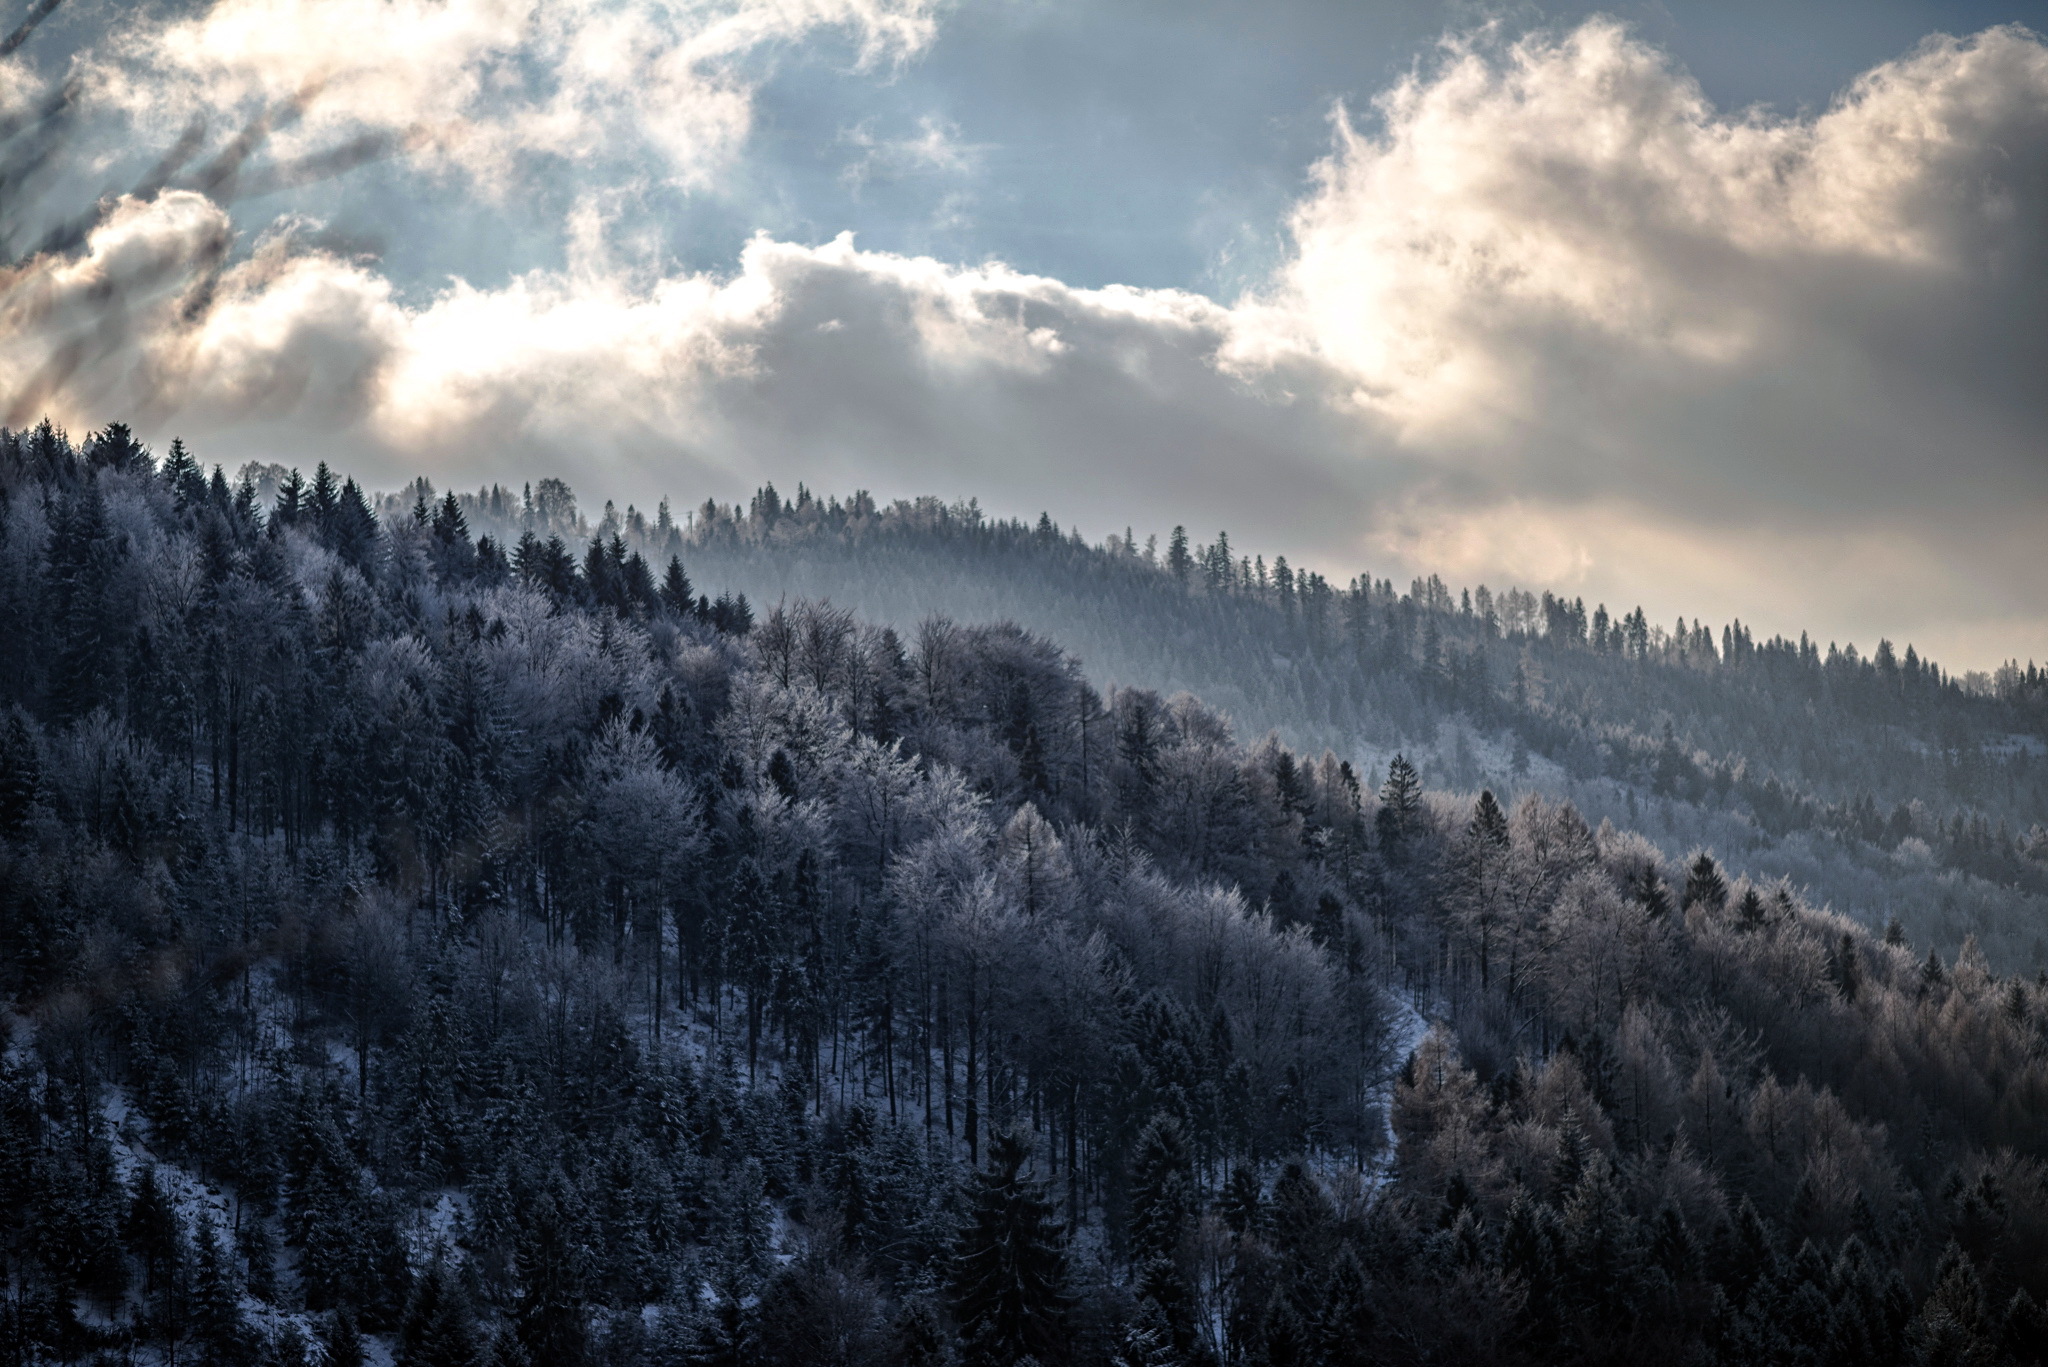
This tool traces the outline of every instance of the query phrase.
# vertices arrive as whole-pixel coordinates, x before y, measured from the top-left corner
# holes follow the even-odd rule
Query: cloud
[[[1938,40],[1866,75],[1817,116],[1717,113],[1681,70],[1613,24],[1598,21],[1563,35],[1459,40],[1380,99],[1369,128],[1346,122],[1292,221],[1293,251],[1266,288],[1230,303],[1176,290],[1086,289],[1012,270],[755,237],[728,274],[612,267],[595,201],[580,203],[572,265],[484,289],[457,281],[429,297],[401,295],[371,262],[320,249],[309,224],[283,223],[238,257],[224,210],[182,190],[122,201],[75,255],[43,257],[0,284],[0,394],[14,423],[46,409],[77,426],[130,414],[230,455],[336,456],[391,482],[420,469],[463,483],[551,468],[619,496],[739,494],[761,478],[977,497],[1006,512],[1048,509],[1091,530],[1186,522],[1347,575],[1361,568],[1546,585],[1601,601],[1861,639],[1909,637],[1957,666],[2047,648],[2048,427],[2038,391],[2048,278],[2048,47],[2017,28]],[[913,41],[879,25],[878,51]]]
[[[1338,120],[1337,145],[1293,219],[1296,252],[1262,302],[1288,329],[1269,343],[1310,349],[1350,382],[1342,401],[1387,425],[1400,449],[1426,457],[1430,474],[1379,516],[1371,540],[1399,557],[1487,575],[1536,573],[1611,596],[1691,597],[1718,614],[1808,615],[1863,634],[1921,629],[1982,657],[1988,634],[1970,623],[2029,621],[2008,651],[2048,646],[2039,612],[2048,521],[2048,428],[2039,376],[2048,360],[2048,47],[2017,27],[1937,39],[1866,74],[1815,117],[1718,113],[1683,72],[1614,23],[1596,20],[1562,36],[1463,39],[1377,101],[1375,132]]]
[[[465,174],[472,185],[503,194],[532,162],[648,160],[677,185],[701,186],[736,154],[749,130],[759,58],[779,47],[826,28],[850,36],[865,64],[887,63],[918,52],[934,33],[936,0],[217,0],[194,14],[147,27],[105,45],[88,60],[103,100],[147,125],[172,130],[196,116],[240,122],[276,109],[292,115],[270,134],[284,154],[322,149],[369,132],[402,140],[422,165]]]
[[[1818,415],[1842,432],[1893,427],[1884,396],[1910,377],[1911,410],[1953,423],[1953,406],[1927,391],[1963,382],[1973,404],[2026,402],[2028,395],[1940,359],[1959,335],[1977,350],[2041,342],[2039,314],[2010,307],[2015,289],[2037,299],[2042,285],[2042,170],[2048,167],[2048,48],[2020,29],[1994,29],[1967,41],[1934,38],[1909,57],[1866,74],[1820,117],[1799,120],[1717,115],[1692,81],[1613,22],[1595,21],[1562,38],[1530,37],[1494,53],[1472,42],[1452,45],[1442,69],[1408,79],[1377,101],[1385,132],[1366,137],[1340,118],[1337,148],[1293,222],[1298,247],[1279,294],[1319,351],[1356,377],[1355,402],[1396,422],[1405,439],[1435,447],[1570,449],[1589,475],[1603,475],[1693,396],[1711,405],[1783,366],[1803,371],[1798,412],[1760,392],[1747,395],[1789,426]]]
[[[220,265],[218,245],[231,232],[225,212],[191,192],[169,192],[150,202],[126,201],[95,231],[77,260],[48,259],[7,297],[43,302],[8,318],[4,373],[25,374],[85,318],[84,301],[117,293],[126,327],[88,370],[36,399],[76,424],[101,411],[131,411],[230,443],[261,445],[287,431],[363,446],[395,476],[432,451],[437,466],[487,474],[573,452],[617,479],[752,480],[764,459],[832,467],[862,482],[884,480],[1038,501],[1073,479],[1140,497],[1169,464],[1205,489],[1234,483],[1249,500],[1265,478],[1240,466],[1245,451],[1320,450],[1338,477],[1332,434],[1352,422],[1317,405],[1288,403],[1283,381],[1313,358],[1275,363],[1238,379],[1220,375],[1215,360],[1239,324],[1234,310],[1193,293],[1081,288],[993,264],[971,268],[856,249],[847,235],[813,248],[756,237],[731,276],[679,275],[642,287],[600,269],[531,273],[495,290],[455,283],[425,304],[405,307],[373,265],[310,249],[291,231],[274,234],[244,261]],[[38,405],[16,400],[11,420],[22,422]],[[192,302],[204,266],[204,307]]]
[[[898,139],[877,139],[867,122],[841,133],[841,141],[861,152],[841,172],[841,181],[855,192],[871,181],[920,174],[966,175],[978,169],[987,147],[961,141],[958,127],[931,114],[920,118],[918,136]]]

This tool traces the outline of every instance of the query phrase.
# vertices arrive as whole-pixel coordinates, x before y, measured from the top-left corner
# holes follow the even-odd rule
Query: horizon
[[[858,497],[867,496],[880,512],[913,507],[930,499],[955,514],[967,514],[1017,529],[1030,530],[1039,516],[1048,517],[1063,538],[1077,538],[1091,553],[1116,554],[1110,541],[1122,542],[1124,534],[1112,530],[1090,540],[1078,524],[1061,522],[1046,508],[1037,514],[992,512],[971,495],[952,498],[930,493],[877,496],[866,488],[820,493],[799,480],[795,498],[777,491],[773,479],[764,479],[752,496],[773,490],[789,509],[806,496],[818,505],[851,508]],[[1854,660],[1869,661],[1881,647],[1890,646],[1902,660],[1909,651],[1916,653],[1922,668],[1933,668],[1944,683],[1952,683],[1973,695],[1991,696],[2000,672],[2015,668],[2023,673],[2038,666],[2034,658],[2007,657],[1986,668],[1974,666],[1952,669],[1911,640],[1881,635],[1864,645],[1852,639],[1829,639],[1802,626],[1764,628],[1760,638],[1768,642],[1812,646],[1824,660],[1842,654]],[[520,491],[497,482],[474,490],[438,486],[424,473],[391,489],[362,486],[371,508],[394,520],[405,516],[406,501],[422,484],[430,501],[448,492],[455,493],[467,512],[494,491],[514,495]],[[1554,596],[1567,603],[1578,600],[1587,611],[1609,610],[1617,617],[1629,611],[1643,611],[1646,605],[1584,601],[1584,596],[1561,592],[1546,584],[1505,583],[1498,588],[1484,581],[1462,583],[1443,581],[1452,598],[1489,591],[1495,599],[1513,590],[1536,596]],[[534,484],[554,479],[568,488],[577,518],[591,539],[597,539],[614,513],[623,526],[636,513],[651,523],[657,515],[633,502],[605,498],[602,512],[594,518],[570,483],[556,474],[520,480],[529,495]],[[1228,528],[1203,533],[1180,526],[1131,533],[1130,551],[1164,573],[1163,551],[1172,530],[1187,531],[1191,548],[1206,548],[1219,533],[1228,538]],[[744,517],[745,505],[738,496],[721,502],[713,496],[704,500],[686,499],[679,504],[663,493],[654,502],[668,505],[675,525],[687,541],[694,535],[697,516],[706,501]],[[264,506],[274,501],[274,488],[265,486],[263,477],[278,469],[305,474],[294,467],[251,460],[235,472],[231,484],[254,483]],[[1294,572],[1313,571],[1327,580],[1340,593],[1362,576],[1374,581],[1391,577],[1378,570],[1360,566],[1332,571],[1318,565],[1293,563]],[[1691,620],[1696,626],[1708,618],[1682,612],[1649,615],[1649,628],[1658,643],[1675,634],[1666,621]],[[1267,562],[1266,549],[1233,544],[1233,554],[1246,561]],[[1759,623],[1738,617],[1711,624],[1716,628],[1737,624],[1756,635]],[[1159,558],[1137,548],[1150,540],[1157,543]],[[1432,572],[1409,576],[1417,584],[1440,576]],[[1394,593],[1404,597],[1413,592],[1395,580]],[[1276,566],[1285,553],[1277,551],[1272,561]]]
[[[159,447],[176,431],[223,463],[325,457],[387,484],[417,470],[456,487],[549,467],[624,502],[682,486],[730,499],[763,482],[935,491],[1017,517],[1057,510],[1064,525],[1223,528],[1319,572],[1541,584],[1563,594],[1843,640],[1910,639],[1965,671],[2048,654],[2048,414],[2036,389],[2047,290],[2048,53],[2024,4],[1820,6],[1792,17],[1704,6],[1525,6],[1507,14],[1417,2],[1372,13],[1302,3],[1254,22],[1235,11],[873,0],[673,6],[652,0],[199,0],[129,9],[76,0],[30,10],[0,61],[13,197],[0,218],[0,420],[20,428],[47,414],[77,432],[120,419]]]

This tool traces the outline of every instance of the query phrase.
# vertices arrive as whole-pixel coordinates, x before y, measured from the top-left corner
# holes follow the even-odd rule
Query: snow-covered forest
[[[2039,898],[2043,683],[2031,668],[1968,690],[1920,661],[1661,629],[1547,597],[1329,583],[1174,538],[1148,552],[930,506],[781,500],[586,526],[566,494],[376,498],[335,471],[209,472],[179,445],[151,454],[117,424],[75,443],[47,424],[0,440],[0,1362],[754,1364],[2033,1363],[2048,1342],[2048,990],[2009,923],[1998,953],[1844,915],[1767,871],[1767,854],[1804,835],[1852,852],[1826,864]],[[941,564],[978,565],[949,618],[906,585]],[[1674,847],[1689,821],[1752,843]]]
[[[1307,753],[1334,748],[1375,787],[1394,753],[1406,754],[1443,791],[1567,797],[1590,819],[1638,829],[1673,860],[1703,846],[1760,881],[1788,880],[1808,898],[1879,930],[1895,918],[1913,938],[1952,954],[1972,935],[2000,969],[2048,970],[2048,678],[2035,663],[1955,678],[1907,644],[1761,639],[1741,622],[1652,624],[1644,611],[1522,590],[1355,576],[1342,585],[1232,546],[1226,532],[1205,543],[1124,531],[1091,546],[1044,515],[1034,524],[988,518],[973,504],[816,497],[800,486],[793,501],[764,486],[745,507],[707,503],[682,514],[605,506],[593,524],[566,483],[545,479],[515,491],[493,486],[456,496],[473,528],[511,545],[527,534],[577,545],[616,535],[658,564],[680,554],[703,583],[765,602],[821,597],[907,634],[933,613],[964,621],[1012,620],[1078,655],[1091,681],[1190,692],[1232,717],[1241,736],[1275,735]],[[423,480],[384,501],[391,516],[442,496]],[[251,464],[242,471],[271,499],[286,469]]]

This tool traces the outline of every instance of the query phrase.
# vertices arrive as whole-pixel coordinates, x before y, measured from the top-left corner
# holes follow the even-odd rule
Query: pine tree
[[[920,1296],[904,1302],[894,1322],[897,1345],[897,1367],[944,1367],[953,1360],[948,1333],[930,1299]]]
[[[255,1342],[240,1313],[241,1284],[235,1274],[233,1260],[223,1247],[220,1233],[209,1216],[203,1217],[194,1232],[195,1255],[192,1301],[196,1337],[206,1345],[208,1360],[224,1367],[234,1367],[255,1361]]]
[[[1166,564],[1170,573],[1178,584],[1184,589],[1187,585],[1194,562],[1189,551],[1188,538],[1184,527],[1178,525],[1172,530]]]
[[[77,720],[110,698],[112,681],[120,676],[116,655],[126,633],[109,597],[120,554],[106,521],[105,505],[96,485],[88,485],[70,499],[53,529],[49,546],[50,575],[54,591],[58,646],[51,664],[53,702],[60,717]]]
[[[1482,790],[1474,808],[1474,812],[1468,830],[1468,837],[1476,844],[1488,849],[1503,850],[1510,845],[1510,830],[1508,820],[1491,790]]]
[[[474,1324],[461,1285],[438,1258],[417,1281],[400,1331],[399,1367],[480,1367]]]
[[[315,535],[328,545],[339,509],[340,491],[334,474],[323,460],[317,465],[315,475],[307,492],[305,512],[311,523]]]
[[[515,1257],[521,1295],[515,1311],[519,1340],[533,1362],[572,1367],[586,1361],[588,1340],[584,1313],[586,1272],[583,1253],[562,1202],[563,1194],[559,1181],[555,1188],[541,1193],[521,1224]]]
[[[1561,1236],[1553,1209],[1524,1193],[1517,1195],[1508,1211],[1501,1236],[1500,1255],[1503,1271],[1519,1280],[1526,1293],[1526,1317],[1533,1340],[1540,1345],[1550,1342],[1560,1330],[1562,1292],[1559,1253]]]
[[[270,519],[271,528],[287,528],[296,526],[308,510],[310,490],[297,468],[292,468],[279,484],[277,497]]]
[[[147,474],[149,461],[146,449],[133,435],[127,423],[111,422],[101,431],[88,436],[81,454],[88,465],[96,469],[110,469],[115,471],[140,470]]]
[[[314,1367],[326,1359],[315,1359],[313,1346],[296,1319],[286,1319],[277,1329],[267,1351],[261,1359],[265,1367]]]
[[[484,1367],[532,1367],[532,1359],[520,1342],[514,1329],[510,1326],[502,1326],[493,1337],[489,1353],[484,1360]],[[654,1359],[660,1361],[676,1361],[678,1358]]]
[[[1192,1157],[1188,1151],[1180,1118],[1162,1111],[1153,1116],[1139,1136],[1133,1160],[1128,1224],[1130,1255],[1143,1294],[1160,1308],[1178,1350],[1188,1349],[1194,1336],[1195,1288],[1184,1262],[1184,1245],[1198,1213]]]
[[[2003,1325],[1994,1323],[1988,1311],[1982,1280],[1967,1254],[1952,1239],[1947,1246],[1936,1269],[1933,1290],[1921,1310],[1912,1332],[1919,1360],[1931,1364],[1952,1364],[1962,1367],[1996,1363]]]
[[[269,1222],[252,1212],[246,1212],[236,1233],[236,1243],[246,1266],[245,1283],[250,1294],[260,1300],[273,1301],[276,1295],[276,1269],[277,1247]]]
[[[366,497],[354,479],[345,480],[337,499],[335,509],[326,529],[325,544],[344,560],[367,575],[374,566],[380,544],[380,531]]]
[[[171,1199],[161,1184],[154,1165],[144,1165],[137,1174],[123,1229],[123,1239],[142,1267],[144,1296],[154,1296],[173,1279],[180,1263],[182,1231]]]
[[[1383,851],[1391,859],[1399,860],[1410,839],[1419,832],[1422,814],[1422,788],[1418,773],[1405,756],[1397,754],[1390,763],[1387,777],[1380,794],[1381,806],[1376,819],[1377,831]]]
[[[1152,1117],[1138,1137],[1133,1159],[1128,1223],[1131,1257],[1135,1266],[1154,1259],[1175,1257],[1197,1211],[1192,1158],[1187,1149],[1181,1120],[1171,1113],[1159,1112]]]
[[[1347,1244],[1338,1258],[1322,1294],[1314,1328],[1323,1367],[1367,1367],[1376,1360],[1370,1354],[1370,1346],[1377,1324],[1369,1281],[1354,1249]]]
[[[1840,938],[1831,959],[1830,966],[1832,976],[1843,999],[1852,1002],[1856,999],[1862,982],[1861,957],[1853,935],[1845,932]]]
[[[1262,1230],[1266,1218],[1261,1183],[1257,1173],[1243,1165],[1232,1169],[1220,1199],[1220,1205],[1227,1227],[1241,1240],[1254,1236]]]
[[[1067,1304],[1064,1232],[1041,1185],[1022,1173],[1030,1152],[1024,1140],[1013,1134],[1001,1134],[989,1146],[989,1167],[974,1176],[967,1197],[969,1218],[956,1243],[953,1288],[954,1311],[973,1354],[982,1362],[1009,1367],[1027,1354],[1050,1358],[1062,1349]]]
[[[694,589],[679,558],[672,556],[669,561],[660,591],[660,600],[676,618],[680,619],[691,615],[694,607]]]
[[[41,796],[42,770],[37,747],[20,712],[15,710],[8,715],[4,728],[0,728],[0,837],[18,836],[26,831]]]
[[[1713,857],[1703,850],[1690,866],[1681,900],[1681,910],[1689,909],[1695,905],[1702,905],[1711,911],[1719,911],[1725,906],[1728,892],[1726,881]]]
[[[436,570],[445,579],[462,579],[474,573],[477,567],[477,551],[472,543],[466,519],[456,493],[450,489],[433,512],[431,524]]]
[[[334,1311],[328,1318],[323,1337],[327,1367],[361,1367],[365,1360],[364,1345],[353,1314],[345,1308]]]
[[[183,513],[189,507],[203,502],[206,497],[206,483],[198,465],[189,454],[181,440],[174,437],[159,475],[164,485],[172,494],[177,511]]]
[[[1260,1329],[1260,1342],[1248,1360],[1257,1367],[1304,1367],[1315,1360],[1314,1333],[1290,1298],[1279,1295],[1267,1306]]]

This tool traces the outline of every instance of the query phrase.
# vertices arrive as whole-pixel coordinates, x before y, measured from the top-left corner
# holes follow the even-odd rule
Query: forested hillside
[[[824,598],[906,633],[935,612],[960,621],[1012,620],[1078,654],[1093,681],[1195,693],[1252,738],[1270,731],[1303,750],[1333,749],[1376,783],[1393,753],[1407,753],[1435,788],[1568,797],[1592,818],[1640,829],[1673,858],[1704,845],[1758,879],[1788,878],[1809,897],[1879,929],[1896,917],[1911,935],[1953,952],[1974,933],[1996,965],[2048,969],[2048,676],[2032,663],[1964,682],[1888,640],[1869,647],[1757,638],[1739,622],[1651,624],[1641,609],[1417,580],[1405,590],[1363,574],[1344,585],[1233,551],[1225,534],[1206,544],[1142,544],[1128,531],[1092,547],[1044,518],[1035,526],[987,519],[972,505],[783,497],[766,487],[744,508],[707,503],[683,517],[606,509],[592,528],[566,485],[546,480],[519,492],[493,489],[459,497],[467,516],[505,541],[618,535],[657,562],[682,554],[699,580],[755,599]],[[403,516],[430,485],[389,497],[390,513]],[[283,469],[248,471],[273,486]]]
[[[1325,706],[1332,735],[1408,689],[1397,731],[1440,698],[1568,763],[1579,740],[1704,803],[1726,768],[1598,729],[1600,681],[1633,672],[1672,701],[1813,676],[1813,712],[1862,745],[1873,709],[1956,721],[1959,748],[2024,725],[2039,697],[1969,698],[1923,670],[1911,690],[1852,702],[1864,666],[1681,654],[1642,631],[1612,647],[1387,589],[1247,588],[1180,563],[920,509],[782,508],[587,539],[561,502],[509,537],[453,493],[385,508],[329,470],[233,483],[175,445],[158,460],[117,425],[74,444],[49,426],[0,438],[0,1273],[0,1362],[807,1364],[1954,1363],[2040,1363],[2048,1334],[2048,984],[1834,914],[1698,850],[1681,859],[1569,802],[1433,790],[1399,757],[1379,772],[1240,730],[1195,697],[1096,685],[1066,643],[984,615],[896,628],[816,600],[742,597],[735,565],[756,553],[850,569],[920,536],[991,579],[1102,580],[1101,601],[1153,605],[1190,660],[1224,648]],[[2010,791],[1956,790],[1980,803],[2031,801],[2027,763],[1998,761]],[[1704,701],[1690,725],[1761,726]],[[1787,810],[1831,783],[1817,754]]]

